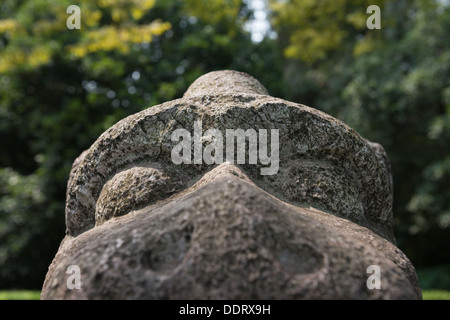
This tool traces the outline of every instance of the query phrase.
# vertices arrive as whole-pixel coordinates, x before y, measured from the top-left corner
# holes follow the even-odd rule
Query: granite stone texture
[[[342,122],[316,109],[270,96],[267,91],[257,80],[246,74],[234,71],[218,71],[206,74],[195,81],[182,98],[151,107],[118,122],[100,136],[95,143],[74,162],[67,188],[66,211],[66,234],[50,267],[43,286],[41,299],[421,299],[421,292],[414,267],[402,251],[396,247],[392,211],[393,191],[389,160],[381,145],[366,140]],[[269,166],[266,161],[238,163],[227,157],[224,139],[222,160],[208,165],[205,161],[175,164],[171,155],[179,141],[173,139],[173,131],[183,128],[192,134],[193,142],[199,141],[204,151],[215,139],[206,133],[214,131],[226,138],[228,129],[254,130],[257,134],[268,133],[268,154],[277,155],[277,173],[263,175],[261,169]],[[81,289],[69,289],[67,267],[77,265],[80,271]],[[380,290],[368,287],[368,266],[379,266]],[[278,145],[270,144],[275,129],[278,133]],[[200,122],[202,137],[194,136]],[[245,142],[250,151],[250,137]]]

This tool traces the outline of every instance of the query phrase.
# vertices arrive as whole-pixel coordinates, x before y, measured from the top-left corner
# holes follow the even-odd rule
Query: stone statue
[[[66,235],[49,269],[42,290],[42,299],[421,299],[421,292],[414,267],[402,251],[397,248],[393,232],[392,181],[387,155],[380,145],[366,140],[340,121],[313,108],[272,97],[258,81],[246,74],[234,71],[216,71],[202,76],[192,84],[182,98],[155,106],[121,120],[101,135],[96,142],[75,161],[68,182],[66,205]]]

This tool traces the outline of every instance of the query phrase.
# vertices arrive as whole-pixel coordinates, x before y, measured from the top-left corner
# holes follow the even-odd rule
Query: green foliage
[[[134,0],[130,1],[116,0],[99,0],[95,1],[79,0],[74,2],[66,0],[53,1],[45,0],[37,0],[33,1],[26,1],[17,8],[12,15],[0,20],[0,33],[7,44],[5,49],[0,52],[0,72],[10,72],[20,69],[33,70],[42,65],[50,63],[57,53],[62,53],[67,58],[82,58],[88,54],[103,51],[115,51],[125,54],[129,52],[132,45],[151,41],[154,36],[160,36],[171,27],[169,23],[156,19],[150,22],[143,23],[143,15],[154,6],[155,0]],[[66,8],[74,4],[79,5],[82,12],[83,22],[83,32],[67,32],[66,21],[68,17]],[[12,4],[7,3],[7,8]]]
[[[344,26],[345,15],[354,12],[365,12],[367,2],[347,0],[335,5],[352,9],[336,11],[327,6],[328,2],[283,1],[279,4],[289,17],[299,16],[288,4],[302,5],[304,21],[294,19],[276,20],[278,29],[290,41],[280,42],[286,49],[293,45],[307,53],[314,52],[319,63],[285,52],[286,56],[297,58],[287,62],[290,66],[284,77],[294,83],[287,88],[286,98],[311,105],[341,119],[367,139],[381,143],[390,157],[394,180],[394,213],[398,245],[418,267],[444,264],[450,262],[450,251],[443,248],[444,244],[450,242],[450,166],[449,162],[450,128],[450,90],[450,39],[447,34],[450,29],[450,5],[433,0],[399,1],[385,1],[381,4],[381,30],[365,30],[342,27],[348,35],[337,43],[327,42],[328,48],[315,47],[314,43],[293,38],[288,35],[305,32],[304,27],[292,28],[292,25],[307,25],[312,21],[320,30],[337,21],[339,26]],[[369,37],[373,40],[371,49],[355,56],[355,47]],[[323,9],[329,9],[337,14],[337,20],[333,21],[328,15],[314,14]],[[276,10],[276,18],[281,11]]]
[[[374,38],[378,38],[378,33],[365,33],[367,16],[366,9],[371,5],[377,5],[383,7],[385,0],[350,0],[328,1],[293,0],[284,1],[270,0],[273,13],[273,24],[288,40],[284,52],[286,57],[298,59],[309,64],[325,61],[331,52],[350,49],[357,54],[370,50],[374,45]],[[359,39],[355,41],[357,34]]]
[[[274,50],[275,42],[268,40],[256,45],[252,43],[249,33],[242,29],[242,20],[248,10],[242,1],[234,1],[235,9],[215,15],[212,21],[194,1],[103,0],[89,1],[7,0],[0,5],[0,110],[0,225],[0,287],[39,289],[64,233],[64,209],[66,185],[72,162],[82,151],[86,149],[108,128],[122,118],[157,104],[180,97],[195,79],[206,72],[221,69],[234,69],[250,73],[272,88],[273,93],[279,92],[281,68],[281,55]],[[75,3],[81,7],[81,30],[66,29],[66,7]],[[224,1],[209,1],[215,9]],[[229,26],[235,26],[231,33]]]
[[[450,265],[442,265],[438,267],[431,267],[417,270],[420,286],[424,290],[428,289],[441,290],[445,290],[450,291]]]
[[[47,203],[43,188],[43,183],[38,174],[22,175],[10,168],[0,169],[0,250],[1,284],[3,288],[16,286],[20,288],[39,287],[43,281],[42,277],[33,277],[37,273],[43,273],[48,267],[48,259],[42,259],[42,254],[50,254],[54,252],[54,243],[63,236],[63,225],[60,218],[55,220],[54,211],[46,207]],[[59,227],[50,233],[49,226]]]
[[[425,1],[417,1],[414,6],[409,6],[407,11],[394,13],[405,17],[412,10],[410,27],[405,34],[401,34],[386,41],[376,49],[360,57],[349,70],[353,76],[347,85],[342,88],[342,104],[346,106],[337,111],[344,120],[368,138],[380,142],[386,149],[391,159],[394,177],[394,210],[399,231],[399,244],[420,268],[423,264],[425,256],[435,254],[434,264],[450,262],[450,253],[441,252],[441,244],[450,241],[450,172],[448,147],[450,143],[448,131],[444,129],[449,127],[449,106],[446,93],[450,84],[450,40],[447,33],[450,27],[450,7],[424,6]],[[414,253],[419,237],[431,250],[421,258],[418,253]],[[428,22],[435,21],[434,25]]]

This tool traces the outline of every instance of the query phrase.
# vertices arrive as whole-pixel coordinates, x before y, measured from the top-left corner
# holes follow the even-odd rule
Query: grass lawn
[[[423,300],[450,300],[450,291],[429,289],[427,290],[423,290],[422,293],[423,296]]]
[[[40,298],[40,291],[23,290],[6,290],[4,291],[0,291],[0,300],[39,300]]]
[[[0,300],[40,300],[40,291],[20,290],[12,290],[10,291],[0,291]],[[428,289],[430,290],[423,290],[423,300],[450,300],[450,291]]]

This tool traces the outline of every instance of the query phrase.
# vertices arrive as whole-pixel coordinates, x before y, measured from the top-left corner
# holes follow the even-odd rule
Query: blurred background
[[[0,0],[0,293],[15,289],[39,291],[65,231],[64,212],[66,186],[71,166],[76,157],[93,143],[99,135],[120,119],[157,104],[180,97],[197,77],[214,70],[231,69],[246,72],[258,79],[272,95],[314,107],[344,121],[367,139],[381,143],[390,157],[394,180],[394,203],[395,231],[399,248],[405,252],[417,269],[423,290],[450,290],[450,0],[341,0],[329,1],[291,0],[17,0]],[[381,29],[369,29],[366,23],[371,14],[365,12],[371,4],[381,8]],[[66,23],[71,14],[66,11],[71,4],[80,7],[81,29],[68,29]]]

